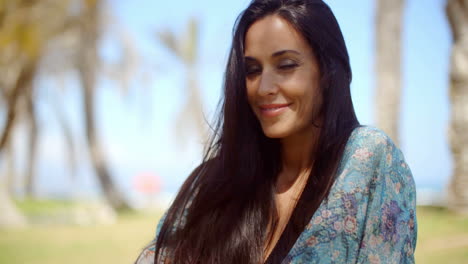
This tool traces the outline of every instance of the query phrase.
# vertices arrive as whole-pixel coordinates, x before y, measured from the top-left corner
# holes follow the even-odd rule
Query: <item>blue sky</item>
[[[210,120],[220,95],[224,67],[230,43],[233,23],[240,11],[248,5],[248,0],[228,1],[196,1],[112,0],[109,11],[119,22],[118,27],[132,36],[145,66],[139,70],[149,76],[146,80],[132,83],[128,96],[123,97],[110,81],[101,80],[99,90],[99,126],[104,145],[114,172],[123,188],[129,189],[133,175],[144,172],[154,172],[163,178],[165,189],[174,192],[190,171],[201,160],[201,143],[195,138],[179,139],[175,137],[173,121],[179,113],[182,102],[186,100],[184,90],[184,69],[182,64],[164,49],[156,39],[156,32],[168,29],[181,33],[190,17],[198,18],[201,26],[199,48],[198,76],[203,95],[205,116]],[[401,130],[401,146],[414,175],[418,188],[432,188],[441,189],[447,184],[452,168],[447,137],[449,114],[448,82],[450,47],[450,33],[445,17],[443,0],[408,0],[405,7],[403,41],[403,88]],[[344,35],[350,56],[353,73],[352,94],[358,117],[362,124],[374,125],[373,104],[375,74],[373,69],[374,59],[374,0],[335,0],[328,1],[338,20]],[[63,158],[60,150],[64,146],[57,142],[54,148],[48,143],[44,143],[40,178],[49,180],[42,182],[44,188],[50,188],[50,179],[55,178],[57,190],[67,186],[72,189],[73,183],[57,175],[65,173],[66,169],[58,165]],[[78,174],[80,183],[74,187],[86,193],[97,188],[88,164],[80,168]],[[106,37],[101,50],[104,56],[110,58],[115,55],[116,50],[111,37]],[[75,105],[69,114],[69,118],[81,120],[79,109]],[[56,134],[52,125],[49,135],[51,143]],[[69,91],[67,97],[74,98],[73,91]],[[75,104],[70,101],[70,108]]]

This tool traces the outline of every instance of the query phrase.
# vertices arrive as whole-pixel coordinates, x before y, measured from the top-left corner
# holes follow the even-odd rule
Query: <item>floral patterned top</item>
[[[296,264],[309,263],[325,264],[332,263],[369,263],[373,264],[396,263],[400,264],[414,263],[414,255],[417,234],[416,211],[416,196],[414,180],[401,152],[394,144],[388,136],[378,129],[369,127],[359,127],[352,132],[345,149],[339,168],[336,180],[327,198],[323,201],[298,239],[282,263]],[[153,264],[154,250],[154,243],[143,250],[136,264]]]

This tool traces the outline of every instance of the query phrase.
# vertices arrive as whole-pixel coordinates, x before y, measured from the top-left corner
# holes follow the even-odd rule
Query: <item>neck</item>
[[[282,170],[277,180],[277,187],[281,185],[283,190],[284,187],[291,186],[300,177],[307,177],[311,169],[313,162],[313,151],[315,150],[320,132],[320,128],[311,125],[310,127],[281,140],[282,150]]]

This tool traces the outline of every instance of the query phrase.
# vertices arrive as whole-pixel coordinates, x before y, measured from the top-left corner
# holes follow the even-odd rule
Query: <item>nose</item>
[[[264,71],[261,76],[260,82],[258,90],[258,95],[261,96],[273,95],[277,93],[278,91],[278,87],[275,78],[274,74],[269,71]]]

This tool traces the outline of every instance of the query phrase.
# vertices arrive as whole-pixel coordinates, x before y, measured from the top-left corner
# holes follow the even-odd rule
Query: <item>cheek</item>
[[[257,94],[257,89],[254,81],[248,81],[247,79],[246,84],[246,94],[248,102],[251,106],[253,106],[256,100]]]
[[[318,94],[319,87],[316,82],[315,82],[310,78],[298,78],[290,81],[284,86],[288,86],[287,92],[287,96],[294,99],[299,100],[301,104],[307,103],[307,104],[311,103],[315,101]]]
[[[309,116],[314,116],[319,110],[321,106],[322,102],[321,96],[321,92],[319,91],[319,87],[312,87],[314,88],[309,88],[309,90],[304,94],[303,98],[304,98],[303,102],[305,105],[305,107]]]
[[[296,82],[294,88],[291,86],[289,97],[294,98],[297,103],[297,108],[296,110],[299,118],[304,119],[304,122],[309,122],[312,117],[313,117],[320,107],[321,103],[321,99],[318,82],[317,82],[312,78],[302,78]]]
[[[305,67],[294,73],[294,74],[283,79],[285,87],[289,87],[289,92],[291,96],[302,97],[310,97],[314,94],[319,90],[319,81],[318,83],[319,77],[317,71],[313,68],[309,66],[305,66]]]

